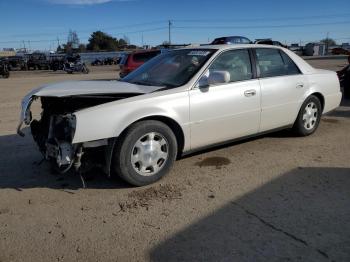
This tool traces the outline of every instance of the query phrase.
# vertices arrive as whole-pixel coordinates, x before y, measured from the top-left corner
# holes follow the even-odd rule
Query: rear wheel
[[[306,136],[310,135],[315,132],[319,124],[322,112],[322,107],[320,101],[316,96],[312,95],[311,95],[303,104],[300,110],[297,118],[294,124],[293,129],[293,130],[297,135],[302,136]]]
[[[112,170],[129,183],[136,186],[140,186],[150,184],[158,180],[167,174],[173,163],[176,158],[177,152],[177,143],[175,135],[169,127],[162,122],[151,120],[134,123],[122,136],[118,138],[119,142],[117,143],[113,153],[113,157]]]

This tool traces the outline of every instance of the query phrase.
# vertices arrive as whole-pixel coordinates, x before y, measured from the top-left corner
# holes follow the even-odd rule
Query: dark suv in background
[[[12,56],[7,58],[8,70],[12,71],[15,70],[27,70],[27,61],[25,57],[19,56]]]
[[[149,60],[158,55],[163,51],[159,50],[146,50],[144,51],[133,51],[135,52],[125,54],[122,58],[119,65],[120,65],[120,78],[122,78]]]
[[[272,40],[273,39],[255,39],[257,40],[253,43],[258,44],[271,45],[280,46],[286,48],[287,48],[287,46],[282,44],[281,42]]]
[[[49,70],[50,68],[50,62],[47,58],[47,56],[43,53],[32,53],[34,54],[30,54],[28,57],[27,65],[28,69],[32,69],[36,70],[36,69],[40,70],[45,69]]]

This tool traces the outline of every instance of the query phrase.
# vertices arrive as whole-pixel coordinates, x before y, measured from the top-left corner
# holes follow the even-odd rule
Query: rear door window
[[[261,48],[257,48],[256,51],[257,62],[257,66],[260,72],[260,78],[269,77],[299,74],[300,71],[293,61],[283,52],[278,49]]]

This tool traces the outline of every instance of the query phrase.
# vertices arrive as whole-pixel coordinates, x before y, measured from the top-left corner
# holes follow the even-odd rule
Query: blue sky
[[[256,0],[244,1],[220,0],[176,0],[62,0],[0,0],[0,48],[29,46],[33,49],[53,49],[57,47],[57,37],[61,43],[66,41],[69,29],[76,30],[82,43],[86,43],[91,32],[95,30],[102,30],[115,37],[120,38],[126,35],[132,43],[139,45],[144,44],[156,45],[168,39],[167,20],[172,20],[172,43],[206,43],[219,36],[228,35],[244,35],[251,39],[271,37],[282,42],[303,42],[319,40],[325,37],[327,33],[338,42],[350,42],[350,0],[310,1],[295,0],[291,1],[271,0],[260,1]]]

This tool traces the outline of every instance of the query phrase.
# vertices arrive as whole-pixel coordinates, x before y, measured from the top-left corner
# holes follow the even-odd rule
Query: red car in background
[[[149,50],[145,51],[135,51],[131,53],[127,54],[124,55],[120,62],[120,78],[122,78],[149,60],[158,55],[161,54],[161,50]]]

